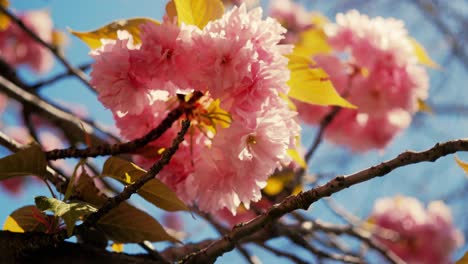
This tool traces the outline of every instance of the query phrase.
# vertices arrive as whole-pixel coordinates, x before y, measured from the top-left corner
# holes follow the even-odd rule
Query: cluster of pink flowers
[[[286,36],[283,42],[286,43],[296,43],[299,39],[299,34],[304,31],[312,27],[313,27],[313,18],[311,13],[306,10],[303,6],[297,3],[290,0],[272,0],[270,2],[269,15],[274,18],[278,20],[287,30]]]
[[[451,258],[451,254],[459,247],[463,244],[464,239],[462,233],[454,227],[450,210],[443,202],[439,201],[430,202],[426,210],[418,200],[409,197],[398,196],[394,198],[386,198],[378,200],[375,204],[374,209],[370,217],[371,221],[378,227],[396,232],[398,238],[394,241],[383,238],[377,234],[377,238],[387,247],[391,250],[403,260],[408,263],[437,264],[445,264],[452,263]]]
[[[141,44],[135,45],[127,32],[119,32],[117,41],[104,41],[102,47],[92,52],[96,62],[93,66],[91,83],[98,93],[99,100],[113,112],[116,124],[124,138],[132,140],[145,134],[157,126],[176,103],[176,94],[189,94],[195,90],[202,91],[204,95],[193,114],[191,129],[179,150],[158,177],[170,186],[187,202],[196,202],[201,210],[210,211],[226,208],[233,213],[242,202],[248,208],[251,201],[258,201],[261,197],[260,189],[264,187],[268,176],[281,164],[289,162],[287,149],[293,147],[300,128],[295,119],[296,113],[290,110],[279,94],[287,94],[290,88],[285,84],[289,77],[285,54],[291,51],[291,46],[278,45],[286,30],[272,18],[262,19],[262,10],[258,8],[247,11],[245,5],[233,8],[219,19],[210,22],[203,29],[183,24],[179,26],[166,17],[162,24],[147,23],[141,26]],[[140,151],[136,157],[137,164],[149,167],[170,144],[180,127],[177,123],[159,139]]]
[[[15,23],[10,23],[6,30],[0,32],[0,57],[12,66],[27,65],[37,73],[44,73],[49,70],[50,70],[53,64],[53,55],[45,48],[25,32]],[[19,17],[25,25],[46,42],[51,43],[53,39],[53,23],[48,12],[44,10],[40,10],[38,11],[31,11],[20,14]]]
[[[409,37],[402,21],[393,19],[386,19],[379,17],[372,19],[353,10],[345,14],[338,14],[335,24],[326,25],[325,30],[330,45],[336,52],[332,54],[323,54],[314,56],[315,63],[329,74],[331,80],[338,92],[352,103],[357,106],[358,110],[348,109],[342,109],[327,129],[325,134],[326,138],[336,143],[346,145],[355,151],[364,151],[372,149],[383,149],[403,129],[409,125],[413,114],[418,110],[418,100],[426,100],[428,93],[428,77],[424,68],[419,64]],[[297,102],[297,107],[301,118],[307,123],[316,124],[330,111],[330,107],[319,107]]]

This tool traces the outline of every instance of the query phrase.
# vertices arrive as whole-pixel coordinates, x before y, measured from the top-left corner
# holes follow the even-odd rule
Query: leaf
[[[307,166],[306,162],[302,156],[297,150],[298,149],[289,149],[288,148],[287,153],[291,158],[294,162],[295,162],[302,168],[306,168]]]
[[[86,161],[86,159],[81,159],[77,164],[74,169],[72,176],[69,181],[63,200],[63,201],[67,201],[72,194],[73,192],[73,188],[75,184],[75,181],[78,168],[83,165]],[[83,170],[84,172],[84,169]]]
[[[2,12],[1,14],[0,12],[0,31],[6,30],[9,25],[10,21],[10,20],[8,16]],[[5,7],[3,8],[8,8],[9,6],[9,1],[7,0],[0,0],[0,6]]]
[[[461,160],[456,156],[454,156],[455,160],[460,167],[465,171],[467,178],[468,176],[468,163],[465,162]]]
[[[417,40],[413,38],[409,38],[410,42],[413,47],[415,56],[416,56],[420,64],[422,64],[429,67],[436,68],[440,68],[440,66],[430,58],[425,49]]]
[[[166,6],[166,10],[169,17],[172,18],[176,15],[178,18],[178,24],[184,23],[190,25],[195,25],[202,29],[211,21],[219,18],[223,16],[224,10],[224,6],[221,0],[171,0]],[[173,13],[175,8],[176,14]]]
[[[19,151],[9,156],[0,159],[0,180],[6,179],[19,176],[25,176],[32,175],[43,176],[46,174],[47,164],[46,158],[39,145],[32,145],[25,149]]]
[[[111,240],[117,243],[137,243],[145,241],[143,240],[148,240],[152,242],[163,241],[179,242],[167,233],[158,221],[145,212],[126,203],[122,203],[117,207],[112,210],[98,221],[97,225],[106,235]]]
[[[433,113],[433,109],[423,100],[422,99],[418,99],[417,104],[418,102],[418,111],[432,114]]]
[[[287,185],[294,179],[294,172],[291,170],[285,169],[283,170],[275,173],[267,180],[267,184],[265,188],[263,190],[267,195],[273,196],[279,194],[284,188]]]
[[[46,217],[43,213],[38,210],[36,206],[30,205],[29,206],[25,206],[15,210],[12,214],[8,216],[3,226],[3,230],[8,231],[21,233],[26,232],[39,231],[41,226],[43,227],[42,223],[38,221],[38,220],[34,215],[35,212],[41,214],[44,220]]]
[[[332,49],[328,42],[326,35],[321,28],[314,27],[307,30],[300,34],[300,40],[296,45],[294,49],[294,54],[303,56],[308,57],[319,54],[324,54],[331,53]]]
[[[114,243],[111,245],[111,249],[115,252],[119,253],[123,252],[124,248],[124,244],[118,243]]]
[[[70,30],[70,34],[71,33],[79,38],[84,42],[92,49],[99,48],[102,44],[101,39],[117,39],[117,31],[122,30],[128,31],[133,37],[134,43],[137,44],[141,43],[140,32],[140,25],[149,22],[154,23],[159,25],[160,23],[158,21],[148,18],[133,18],[131,19],[126,19],[118,20],[104,26],[93,31],[83,32],[79,32]]]
[[[74,192],[80,199],[97,207],[99,207],[103,205],[107,199],[104,195],[100,194],[100,190],[96,186],[92,178],[87,174],[85,170],[82,170],[81,174],[78,179],[75,185]]]
[[[187,206],[177,197],[176,193],[158,179],[152,179],[143,186],[138,192],[144,199],[158,207],[167,211],[188,210]],[[125,184],[131,184],[143,176],[146,172],[145,170],[130,162],[116,157],[111,157],[105,162],[102,174],[116,179]]]
[[[468,264],[468,251],[466,251],[464,255],[458,260],[457,260],[456,264]]]
[[[43,196],[35,197],[35,201],[37,208],[43,211],[50,211],[54,213],[54,215],[61,217],[64,221],[67,228],[67,232],[70,237],[73,233],[74,226],[77,221],[90,214],[97,211],[97,209],[89,204],[82,202],[78,202],[66,203],[61,201],[54,198],[48,198]]]
[[[303,102],[325,106],[333,105],[351,108],[356,108],[356,107],[340,96],[333,86],[326,72],[319,68],[314,66],[316,64],[310,59],[303,56],[293,54],[288,56],[290,60],[288,66],[291,71],[291,76],[288,82],[290,89],[288,96]]]

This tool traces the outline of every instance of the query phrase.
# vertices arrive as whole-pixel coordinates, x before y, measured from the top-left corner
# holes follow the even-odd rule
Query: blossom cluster
[[[53,56],[48,50],[35,40],[15,23],[9,23],[8,27],[4,30],[0,32],[0,58],[4,60],[12,66],[27,65],[37,73],[44,73],[51,69],[53,65]],[[24,25],[33,31],[39,37],[47,43],[52,43],[54,34],[53,23],[48,12],[44,10],[37,10],[22,13],[18,15]]]
[[[283,41],[285,43],[294,43],[298,42],[300,37],[300,33],[301,33],[314,26],[313,21],[313,14],[309,12],[301,5],[297,3],[290,0],[273,0],[275,1],[270,1],[269,14],[272,17],[278,20],[287,30],[285,38]]]
[[[336,22],[325,25],[324,30],[329,44],[335,52],[328,54],[318,54],[313,57],[318,66],[324,69],[338,92],[357,107],[357,109],[342,109],[326,130],[325,137],[336,143],[346,145],[355,151],[364,151],[372,149],[383,149],[399,132],[410,124],[412,116],[418,109],[418,101],[427,99],[428,93],[428,78],[425,68],[418,63],[414,47],[403,22],[392,18],[386,19],[379,17],[372,19],[353,10],[343,14],[337,14]],[[318,124],[322,118],[330,112],[330,107],[319,107],[297,102],[298,113],[304,121],[311,124]]]
[[[450,210],[442,201],[436,201],[429,203],[426,210],[419,201],[414,198],[401,196],[393,198],[386,198],[380,199],[376,202],[372,213],[370,219],[374,224],[384,230],[390,230],[396,232],[397,238],[393,241],[382,237],[377,234],[377,239],[407,263],[416,263],[433,264],[451,263],[451,256],[455,249],[461,246],[464,240],[462,233],[454,227]]]
[[[272,18],[262,19],[262,9],[258,8],[248,11],[244,5],[233,8],[219,19],[211,21],[202,29],[183,23],[179,26],[166,16],[161,24],[149,22],[140,26],[141,44],[135,44],[131,35],[123,31],[118,32],[118,40],[104,41],[100,48],[92,52],[95,61],[91,75],[91,83],[95,88],[102,104],[113,112],[117,127],[124,138],[131,140],[144,135],[157,126],[170,110],[175,106],[180,94],[190,97],[191,93],[196,90],[204,93],[191,117],[191,128],[179,150],[158,177],[176,191],[181,198],[188,202],[196,202],[201,210],[210,211],[226,208],[233,213],[241,203],[248,208],[251,201],[258,201],[261,197],[260,189],[264,187],[268,176],[282,164],[288,163],[287,149],[293,147],[300,128],[295,119],[295,114],[280,95],[288,93],[289,88],[286,84],[289,77],[285,55],[291,51],[291,46],[278,44],[286,30]],[[180,127],[179,123],[171,127],[163,136],[139,151],[135,159],[141,166],[150,166],[170,144]]]

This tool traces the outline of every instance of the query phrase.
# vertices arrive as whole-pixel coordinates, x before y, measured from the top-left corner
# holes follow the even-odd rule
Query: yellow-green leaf
[[[422,99],[418,99],[417,104],[418,102],[418,111],[432,114],[433,113],[433,109],[423,100]]]
[[[458,165],[464,170],[467,175],[466,175],[468,178],[468,163],[465,162],[461,160],[456,156],[455,155],[455,159]]]
[[[458,260],[457,260],[456,264],[468,264],[468,251],[466,251],[462,258],[461,258]]]
[[[158,221],[145,212],[126,203],[122,203],[99,220],[97,224],[100,230],[104,232],[108,238],[116,243],[138,243],[147,240],[153,242],[164,241],[180,242],[168,234]]]
[[[296,45],[294,49],[294,54],[303,56],[308,57],[319,54],[324,54],[331,53],[332,49],[328,42],[327,38],[323,30],[316,27],[314,27],[300,34],[300,40]]]
[[[1,31],[5,30],[8,26],[10,22],[10,21],[9,17],[2,12],[1,14],[0,12],[0,31]],[[9,6],[9,1],[7,0],[0,0],[0,6],[5,7],[3,8],[8,8]]]
[[[35,197],[35,201],[37,208],[43,211],[50,211],[54,213],[54,215],[61,217],[64,221],[67,228],[67,232],[70,237],[73,233],[73,231],[76,221],[81,220],[86,216],[92,213],[97,211],[97,209],[89,204],[82,202],[78,202],[66,203],[61,201],[54,198],[48,198],[43,196]]]
[[[152,179],[141,188],[138,192],[138,194],[151,203],[160,208],[169,211],[188,210],[187,206],[177,197],[176,193],[158,179]],[[116,157],[111,157],[105,162],[102,174],[105,176],[109,176],[125,184],[131,184],[143,176],[146,172],[145,170],[130,162]]]
[[[209,22],[216,19],[221,18],[224,12],[224,8],[223,4],[221,0],[172,0],[173,4],[168,4],[166,7],[169,17],[173,16],[174,5],[177,15],[179,24],[183,23],[191,25],[195,25],[202,29]]]
[[[291,71],[291,75],[288,84],[290,87],[290,91],[288,95],[290,97],[303,102],[325,106],[333,105],[350,108],[356,108],[355,106],[340,96],[334,87],[325,71],[315,66],[315,63],[310,59],[306,57],[293,54],[288,56],[290,60],[288,66]]]
[[[427,53],[424,47],[416,40],[412,38],[409,39],[413,47],[414,53],[418,59],[419,63],[434,68],[440,68],[440,67],[437,63],[433,61]]]
[[[9,156],[0,159],[0,180],[6,179],[19,176],[26,176],[30,175],[45,176],[47,169],[47,162],[44,154],[41,149],[39,145],[32,145],[25,149],[19,151]]]
[[[285,169],[283,170],[275,173],[267,180],[267,184],[263,191],[267,194],[271,196],[273,196],[279,194],[284,188],[287,185],[292,181],[294,177],[294,172],[291,170]]]
[[[15,210],[12,214],[8,216],[3,226],[3,230],[7,231],[23,233],[24,232],[40,231],[40,227],[43,227],[42,223],[38,221],[37,217],[34,217],[34,213],[42,214],[42,218],[45,219],[45,215],[36,208],[36,206],[31,205],[25,206]]]
[[[302,168],[306,168],[307,165],[306,162],[302,156],[297,150],[298,149],[289,149],[288,148],[287,153],[291,159],[295,162]]]
[[[124,19],[115,21],[102,27],[92,31],[84,32],[79,32],[70,30],[70,34],[71,33],[79,38],[84,42],[92,49],[99,48],[102,44],[101,39],[117,39],[117,31],[122,30],[129,32],[133,37],[134,43],[137,44],[141,43],[140,32],[140,25],[150,22],[150,23],[161,24],[157,21],[149,18],[133,18],[131,19]]]
[[[124,248],[124,244],[118,243],[114,243],[111,245],[111,249],[115,252],[119,253],[123,252]]]

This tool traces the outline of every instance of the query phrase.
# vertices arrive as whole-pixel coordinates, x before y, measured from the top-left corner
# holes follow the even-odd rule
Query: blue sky
[[[350,211],[361,216],[367,215],[371,209],[374,200],[379,197],[401,194],[414,196],[424,201],[443,199],[453,193],[466,183],[466,178],[454,162],[453,156],[440,159],[436,164],[426,163],[409,166],[398,170],[388,175],[346,190],[333,197]],[[468,131],[467,121],[462,114],[454,113],[450,114],[436,113],[432,115],[418,114],[410,128],[399,136],[386,151],[355,154],[330,144],[323,144],[310,164],[310,172],[327,172],[335,175],[351,173],[394,157],[399,153],[407,149],[422,150],[433,146],[436,142],[465,137]],[[444,66],[442,70],[430,70],[431,82],[431,91],[429,102],[435,106],[442,105],[459,104],[464,105],[468,94],[465,86],[467,81],[465,69],[454,60],[446,60],[449,53],[447,41],[424,17],[415,7],[407,3],[404,8],[392,9],[376,3],[367,5],[361,9],[371,16],[393,16],[405,20],[412,35],[426,46],[431,56]],[[86,0],[74,1],[52,0],[11,0],[13,7],[18,10],[48,9],[57,28],[63,30],[70,28],[79,31],[91,30],[117,19],[136,17],[149,17],[161,20],[165,1],[143,0]],[[92,117],[108,125],[113,123],[110,113],[96,100],[95,95],[90,92],[77,80],[69,79],[55,84],[42,90],[42,95],[48,98],[79,103],[86,105]],[[21,206],[33,203],[33,196],[48,194],[46,188],[39,184],[30,184],[21,196],[15,197],[2,196],[1,200],[0,221],[15,209]],[[66,56],[75,65],[90,62],[91,58],[87,54],[89,49],[73,36],[69,35],[70,43],[66,49]],[[201,238],[214,237],[216,233],[200,220],[193,220],[189,215],[185,215],[186,223],[192,233],[196,234],[194,241]],[[450,202],[456,224],[466,230],[466,205],[462,202]],[[321,201],[309,209],[311,216],[333,221],[338,221]],[[333,20],[333,14],[328,13],[337,4],[342,8],[347,8],[343,1],[317,1],[313,6],[319,11],[327,13]],[[53,70],[45,76],[33,76],[27,71],[20,72],[27,80],[31,81],[60,73],[65,69],[57,62]],[[305,127],[303,141],[307,147],[312,140],[315,130],[311,127]],[[231,263],[234,258],[238,258],[238,253],[228,253],[221,259],[219,263]],[[253,248],[255,253],[267,264],[272,259],[263,252]],[[142,200],[135,200],[137,205],[148,207]],[[288,246],[286,241],[277,241],[279,246]],[[468,154],[458,155],[468,161]],[[139,249],[135,247],[127,247],[132,252]],[[274,263],[284,263],[277,259]],[[151,208],[150,211],[159,214]],[[304,258],[309,257],[304,252]]]

